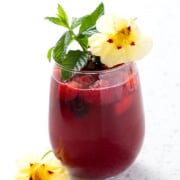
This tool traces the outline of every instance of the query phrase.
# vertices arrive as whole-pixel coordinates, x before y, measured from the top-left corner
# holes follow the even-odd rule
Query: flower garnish
[[[125,62],[138,60],[142,58],[146,55],[148,54],[152,47],[152,41],[150,37],[142,35],[138,27],[135,23],[136,19],[132,19],[128,20],[129,19],[122,18],[116,15],[112,14],[113,15],[105,15],[100,18],[97,22],[96,27],[99,32],[92,35],[89,39],[90,51],[91,49],[92,54],[96,55],[101,57],[101,62],[105,64],[109,67],[112,67],[118,64],[125,63]]]
[[[61,26],[66,29],[65,33],[61,36],[57,42],[53,47],[49,49],[48,54],[48,58],[50,62],[53,57],[54,61],[67,69],[78,71],[84,70],[97,70],[118,65],[119,64],[137,60],[143,58],[149,52],[152,47],[152,41],[149,37],[142,35],[138,27],[135,22],[135,19],[128,20],[124,18],[119,17],[115,15],[108,16],[104,14],[104,4],[100,3],[98,7],[90,14],[83,16],[79,18],[73,17],[71,22],[70,22],[67,14],[61,5],[58,5],[58,12],[56,17],[47,17],[45,18],[57,25]],[[68,71],[62,70],[61,73],[62,80],[67,80],[73,76],[73,73]],[[77,49],[72,49],[70,45],[74,42],[74,41],[78,43]]]
[[[63,166],[62,165],[59,160],[58,160],[53,156],[49,156],[49,154],[41,158],[40,156],[34,155],[30,155],[18,161],[18,169],[17,173],[15,177],[15,180],[68,180],[68,173],[65,167]]]

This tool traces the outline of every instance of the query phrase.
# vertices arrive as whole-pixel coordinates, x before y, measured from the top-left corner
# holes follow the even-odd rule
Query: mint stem
[[[69,30],[72,34],[73,35],[73,39],[77,42],[78,42],[78,43],[84,52],[87,52],[87,49],[81,45],[81,44],[78,37],[70,27]]]

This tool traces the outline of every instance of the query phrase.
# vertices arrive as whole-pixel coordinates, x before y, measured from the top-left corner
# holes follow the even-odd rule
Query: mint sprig
[[[48,60],[51,61],[53,57],[54,61],[68,69],[74,70],[78,70],[78,71],[85,67],[88,62],[89,59],[90,61],[90,55],[88,49],[88,38],[97,31],[96,28],[96,22],[100,16],[104,15],[104,4],[100,3],[96,9],[90,14],[83,16],[79,18],[75,17],[73,17],[71,22],[70,24],[69,19],[67,14],[61,5],[59,3],[57,9],[58,11],[56,17],[46,17],[45,19],[49,20],[49,21],[66,29],[65,33],[61,36],[54,46],[49,49],[47,55]],[[63,70],[62,71],[62,78],[63,80],[67,80],[74,75],[72,74],[74,73]],[[69,47],[73,41],[76,41],[79,45],[79,49],[75,50],[69,50]],[[79,33],[75,33],[75,29],[79,28],[77,32]]]

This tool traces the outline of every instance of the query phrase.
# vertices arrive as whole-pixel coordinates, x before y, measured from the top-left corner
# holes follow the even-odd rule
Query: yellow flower
[[[148,54],[152,47],[152,41],[150,37],[142,35],[138,27],[135,23],[135,19],[132,19],[128,20],[124,18],[119,17],[116,15],[103,15],[97,22],[97,30],[100,32],[94,34],[89,38],[89,42],[90,50],[94,55],[102,57],[101,58],[101,62],[108,66],[108,67],[112,67],[118,64],[123,63],[130,61],[133,61],[138,60],[142,58],[146,55]]]
[[[68,173],[65,167],[63,166],[62,165],[59,160],[57,160],[54,156],[49,157],[49,156],[42,159],[36,155],[32,155],[26,157],[21,160],[18,161],[18,169],[17,173],[15,177],[15,180],[68,180]]]

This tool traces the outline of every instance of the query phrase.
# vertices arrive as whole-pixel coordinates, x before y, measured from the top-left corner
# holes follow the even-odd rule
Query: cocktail
[[[63,67],[56,65],[54,69],[51,82],[50,105],[50,137],[53,149],[56,155],[68,168],[71,174],[78,177],[99,178],[111,177],[125,170],[135,159],[142,145],[144,134],[144,116],[141,95],[140,84],[137,69],[134,63],[129,63],[109,70],[97,71],[88,71],[74,72],[73,78],[67,82],[62,82],[60,75]]]
[[[55,155],[68,169],[72,177],[79,177],[83,179],[102,179],[115,176],[129,167],[135,160],[142,146],[144,135],[144,115],[141,94],[140,82],[137,65],[132,61],[144,56],[149,51],[151,44],[149,40],[141,36],[134,22],[136,20],[125,21],[125,19],[111,19],[114,23],[113,27],[115,31],[105,29],[105,34],[100,34],[103,26],[112,24],[112,22],[108,22],[106,25],[102,23],[105,18],[102,14],[105,13],[102,2],[91,15],[82,17],[66,27],[69,30],[60,38],[55,47],[51,48],[49,52],[56,62],[54,66],[51,79],[50,98],[49,121],[49,128],[50,140]],[[67,45],[68,47],[72,40],[76,40],[80,45],[82,50],[68,50]],[[60,16],[57,18],[63,18],[64,26],[68,23],[67,16],[61,5],[58,6]],[[74,24],[80,25],[79,34],[76,36],[72,29],[76,27]],[[95,18],[94,23],[87,24],[88,20]],[[144,47],[140,44],[144,41],[150,43]],[[97,19],[102,16],[98,21],[96,29],[94,29]],[[47,18],[54,22],[51,16]]]

